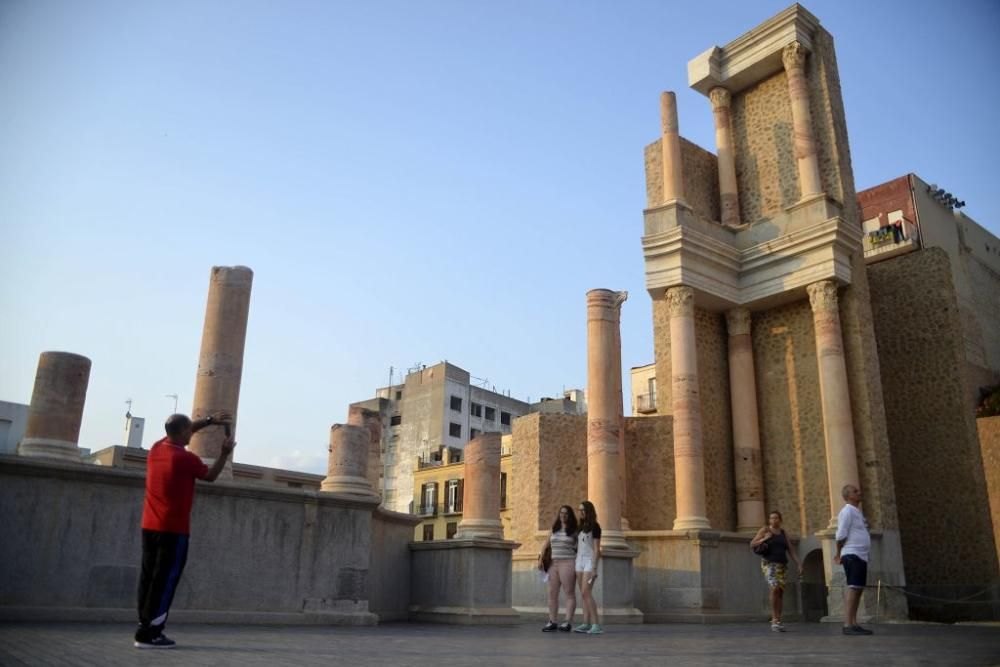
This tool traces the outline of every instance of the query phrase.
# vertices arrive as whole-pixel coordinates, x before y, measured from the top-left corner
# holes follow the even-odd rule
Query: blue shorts
[[[842,555],[841,561],[846,577],[847,585],[849,588],[864,589],[866,585],[867,575],[867,562],[854,554]]]

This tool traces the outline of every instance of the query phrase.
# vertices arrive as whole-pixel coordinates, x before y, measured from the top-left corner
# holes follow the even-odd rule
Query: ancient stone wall
[[[671,530],[676,513],[676,505],[673,448],[673,418],[669,416],[625,418],[625,443],[628,469],[627,476],[628,494],[626,512],[631,530]]]
[[[991,581],[998,573],[997,556],[981,454],[972,412],[963,402],[963,339],[948,257],[943,250],[932,248],[873,264],[868,269],[892,461],[907,583],[912,586],[963,585]]]
[[[793,534],[812,534],[826,527],[831,515],[829,501],[821,402],[812,313],[808,301],[801,301],[753,315],[751,334],[753,342],[764,481],[765,511],[777,510],[782,512],[786,529]]]
[[[1000,555],[1000,416],[994,416],[977,419],[977,427],[982,461],[989,500],[996,550]]]
[[[799,199],[799,190],[794,151],[791,106],[786,75],[783,71],[732,96],[731,113],[734,142],[734,152],[741,218],[745,222],[753,222],[772,217]]]
[[[681,149],[682,173],[686,200],[697,215],[717,222],[720,218],[720,205],[717,157],[712,153],[681,137],[680,141]],[[647,189],[647,207],[651,208],[663,204],[662,165],[661,139],[645,147],[644,151]]]
[[[533,413],[514,420],[509,498],[512,506],[510,539],[522,544],[521,551],[537,553],[538,531],[549,529],[557,515],[559,505],[567,504],[575,508],[577,503],[586,498],[587,482],[587,463],[586,450],[587,416]]]
[[[733,454],[732,423],[730,399],[728,359],[728,335],[724,315],[695,308],[695,319],[699,389],[701,397],[707,516],[713,529],[731,531],[736,528],[736,507]]]

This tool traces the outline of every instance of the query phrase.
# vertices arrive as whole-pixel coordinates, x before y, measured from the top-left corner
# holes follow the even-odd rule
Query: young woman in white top
[[[600,548],[601,529],[597,519],[596,509],[590,501],[585,500],[580,503],[578,509],[580,520],[576,562],[576,576],[582,594],[584,623],[573,629],[576,633],[601,634],[602,630],[599,622],[596,602],[592,594],[592,588],[597,577]]]
[[[546,544],[551,550],[551,563],[546,571],[548,575],[548,602],[549,610],[548,623],[543,627],[542,632],[562,631],[570,632],[576,607],[575,584],[575,565],[577,550],[577,520],[572,508],[565,505],[560,508]],[[560,587],[566,596],[566,621],[557,626]],[[539,561],[541,566],[543,556],[539,555]]]

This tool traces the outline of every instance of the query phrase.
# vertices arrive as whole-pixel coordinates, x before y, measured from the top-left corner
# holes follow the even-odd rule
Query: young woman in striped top
[[[575,586],[575,566],[577,547],[577,520],[572,508],[565,505],[560,508],[546,545],[551,547],[552,561],[547,571],[548,577],[548,602],[549,610],[548,623],[542,628],[543,632],[550,632],[558,630],[567,632],[571,630],[576,607]],[[566,619],[564,623],[557,625],[556,620],[558,616],[560,587],[566,596]],[[542,554],[538,558],[541,563]]]

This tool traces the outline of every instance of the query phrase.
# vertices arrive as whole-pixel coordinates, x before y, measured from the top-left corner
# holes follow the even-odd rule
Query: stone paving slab
[[[870,637],[843,637],[837,624],[790,624],[787,634],[771,633],[767,624],[612,626],[601,636],[540,632],[540,626],[474,627],[398,623],[372,627],[275,627],[171,624],[168,635],[179,643],[177,649],[140,651],[131,645],[132,625],[83,623],[68,624],[0,623],[0,665],[12,667],[19,665],[269,665],[416,665],[427,667],[510,665],[770,665],[775,664],[846,665],[1000,665],[1000,627],[909,624],[873,626],[877,634]]]

